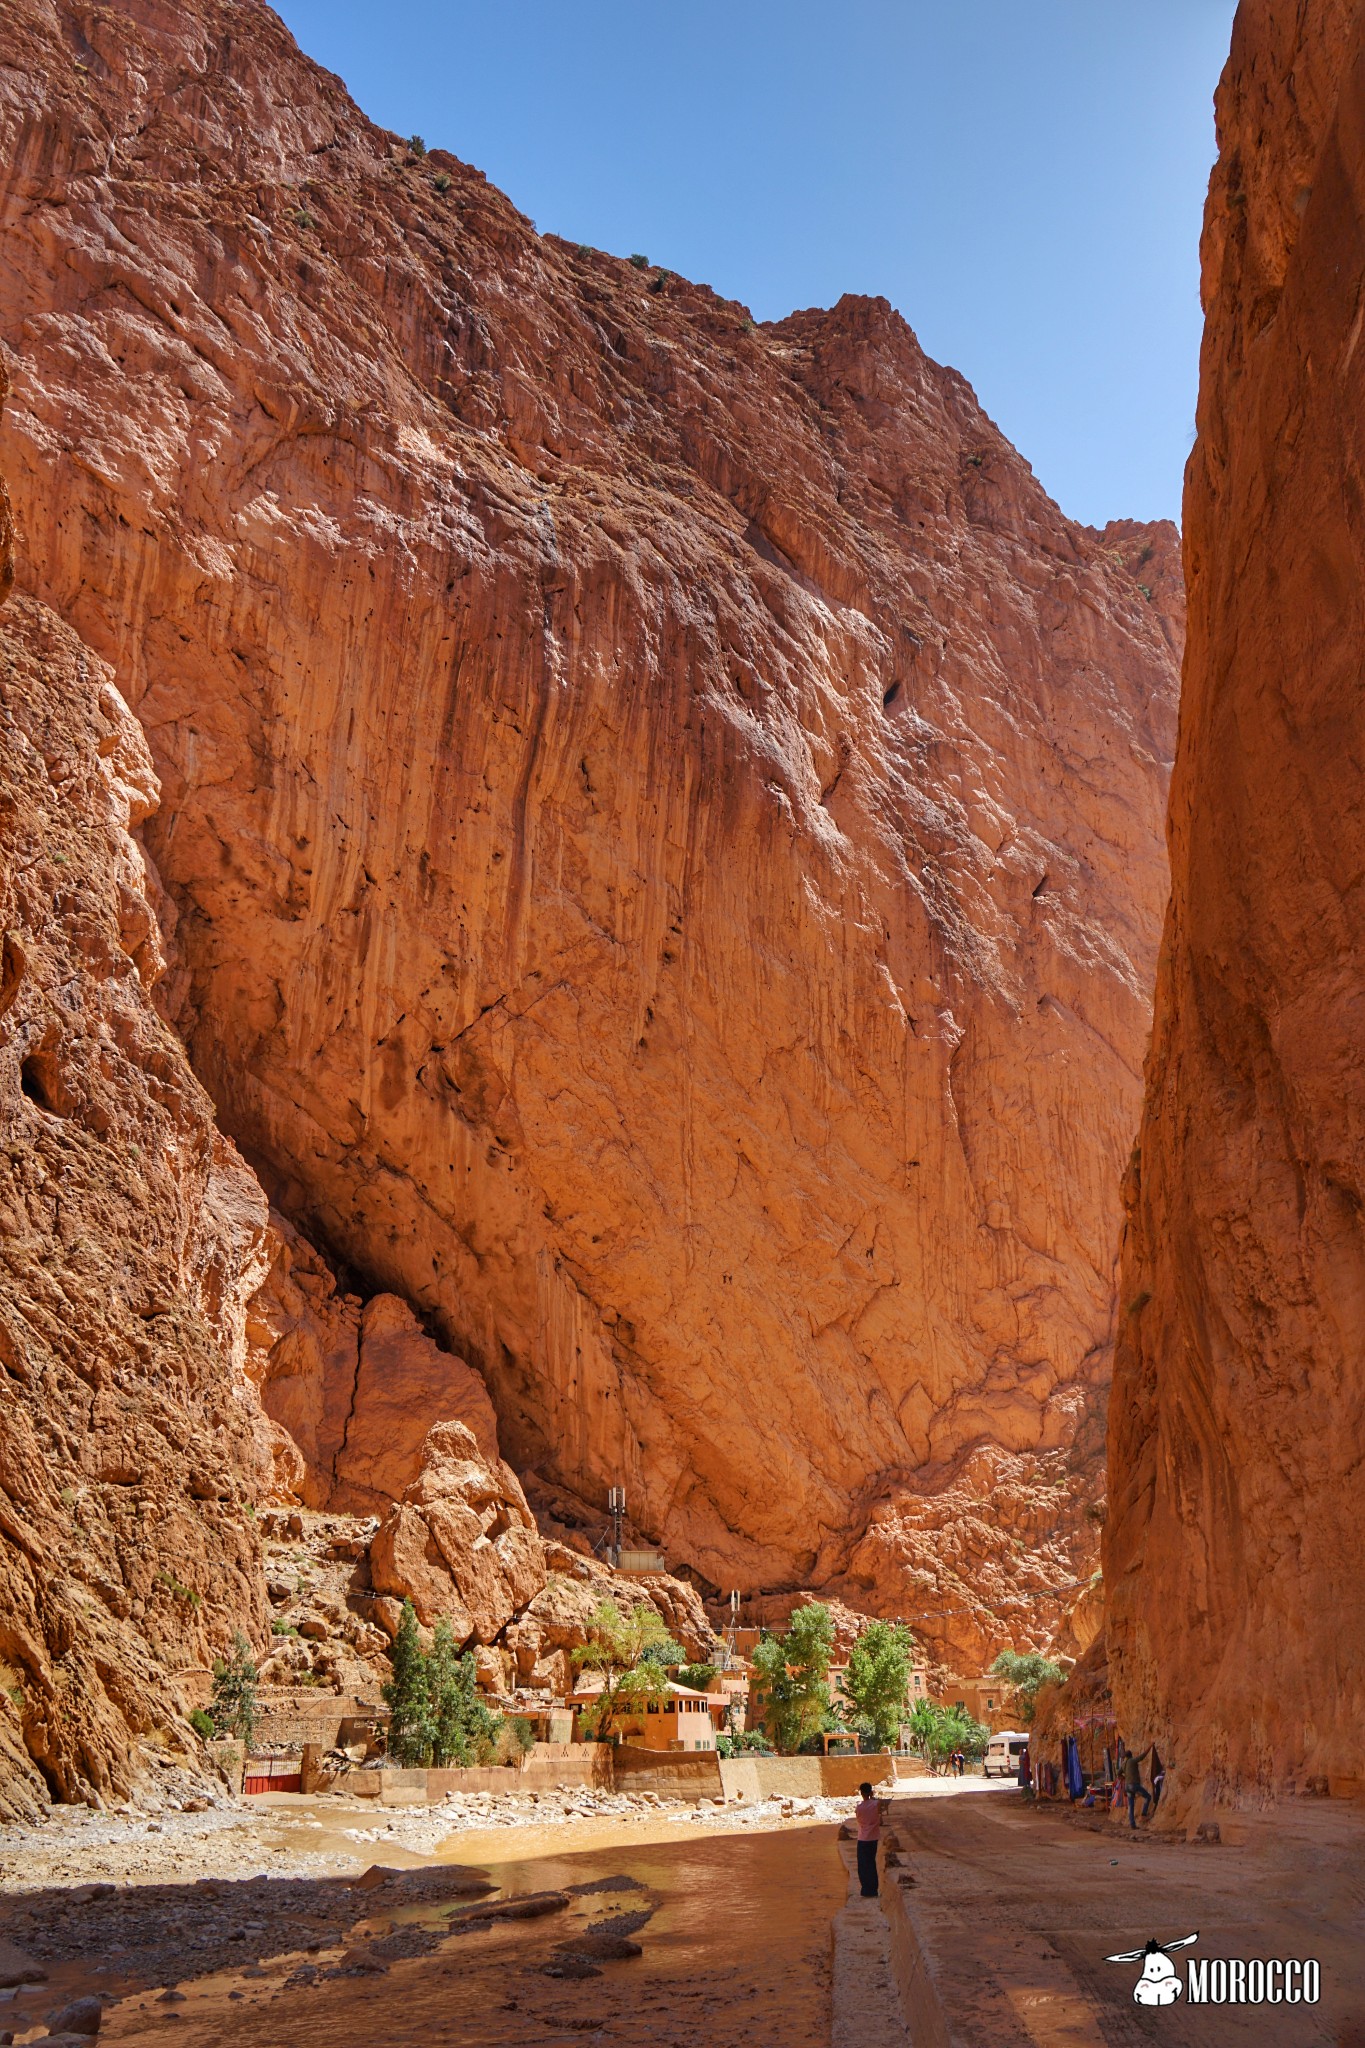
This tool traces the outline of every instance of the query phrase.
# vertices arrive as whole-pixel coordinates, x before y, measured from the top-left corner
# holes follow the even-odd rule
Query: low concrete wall
[[[764,1797],[758,1767],[760,1759],[752,1755],[719,1761],[724,1796],[727,1801],[756,1801]]]
[[[509,1794],[588,1788],[609,1788],[613,1781],[613,1752],[608,1744],[537,1744],[520,1765],[435,1769],[400,1769],[354,1770],[338,1781],[335,1788],[353,1796],[373,1798],[385,1804],[435,1803],[451,1792]]]
[[[715,1751],[658,1751],[623,1744],[615,1750],[612,1758],[615,1789],[620,1792],[654,1792],[664,1797],[691,1800],[724,1797],[721,1761]]]
[[[895,1870],[882,1873],[880,1899],[888,1929],[891,1972],[911,2038],[918,2048],[962,2048],[962,2044],[956,2043],[936,1986],[931,1960],[909,1908],[908,1899]]]
[[[919,1760],[883,1754],[856,1756],[809,1756],[787,1757],[747,1755],[721,1762],[720,1770],[727,1799],[852,1797],[864,1780],[881,1785],[892,1779],[924,1774]]]

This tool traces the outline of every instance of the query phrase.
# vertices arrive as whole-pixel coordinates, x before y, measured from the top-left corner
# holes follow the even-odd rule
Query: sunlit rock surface
[[[0,613],[0,1608],[0,1818],[33,1811],[51,1796],[99,1799],[126,1793],[149,1760],[138,1741],[155,1733],[164,1761],[197,1756],[173,1674],[226,1646],[233,1627],[260,1628],[265,1607],[253,1510],[269,1448],[244,1372],[246,1300],[265,1273],[266,1206],[259,1185],[215,1125],[211,1104],[151,999],[161,962],[153,878],[130,832],[155,806],[158,789],[144,738],[103,663],[42,605],[17,596]],[[7,526],[0,497],[0,588],[7,579]]]
[[[1122,1727],[1158,1741],[1180,1802],[1281,1788],[1359,1790],[1365,1698],[1365,1591],[1361,1579],[1362,1341],[1365,1336],[1365,965],[1362,636],[1365,613],[1365,520],[1358,481],[1365,450],[1365,353],[1360,347],[1365,279],[1365,15],[1357,5],[1245,0],[1218,99],[1220,153],[1208,204],[1203,247],[1206,326],[1197,442],[1185,496],[1190,639],[1171,814],[1173,897],[1162,953],[1140,1150],[1133,1155],[1110,1443],[1111,1508],[1105,1550],[1111,1672]]]
[[[365,1298],[392,1294],[487,1383],[505,1456],[525,1479],[595,1503],[624,1481],[637,1527],[717,1588],[817,1586],[854,1572],[861,1606],[899,1611],[922,1550],[893,1536],[935,1519],[944,1482],[1009,1485],[963,1502],[998,1551],[1036,1549],[1056,1598],[1009,1604],[1011,1573],[991,1581],[1000,1633],[1044,1639],[1093,1568],[1098,1459],[1077,1449],[1109,1376],[1119,1178],[1131,1146],[1166,870],[1161,835],[1182,626],[1170,528],[1086,530],[1064,519],[955,373],[931,362],[885,302],[855,298],[766,327],[703,287],[542,236],[478,173],[374,129],[263,8],[134,0],[111,15],[57,0],[14,0],[0,79],[0,327],[17,383],[2,450],[27,533],[23,578],[111,661],[148,737],[165,793],[148,838],[177,914],[166,1000],[222,1117],[284,1214],[346,1268],[355,1303],[332,1324],[343,1357]],[[396,1446],[340,1431],[335,1391],[267,1374],[266,1407],[300,1445],[277,1444],[277,1483],[371,1488]],[[938,1606],[962,1606],[961,1574],[936,1559]],[[411,1417],[410,1461],[440,1410]]]

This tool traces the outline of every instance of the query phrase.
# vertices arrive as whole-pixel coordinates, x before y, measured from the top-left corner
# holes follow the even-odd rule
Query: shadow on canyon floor
[[[514,2048],[593,2035],[618,2047],[749,2048],[756,2032],[794,2048],[825,2048],[829,2035],[829,1928],[846,1883],[828,1826],[780,1834],[608,1849],[475,1866],[439,1862],[401,1871],[376,1866],[358,1879],[253,1879],[36,1891],[12,1897],[2,1931],[48,1967],[48,1982],[15,1992],[0,2023],[21,2036],[71,1998],[96,1991],[111,2000],[99,2035],[102,2042],[168,2042],[199,2048],[249,2039],[255,2048],[398,2048],[438,2038],[457,2048]]]

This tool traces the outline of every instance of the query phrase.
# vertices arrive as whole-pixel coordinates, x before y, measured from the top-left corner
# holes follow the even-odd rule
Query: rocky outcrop
[[[283,1494],[315,1507],[351,1513],[384,1512],[418,1477],[432,1420],[463,1422],[472,1433],[485,1464],[499,1462],[496,1416],[484,1382],[468,1364],[436,1343],[422,1330],[407,1302],[384,1293],[364,1300],[343,1290],[323,1257],[279,1214],[272,1217],[272,1261],[266,1279],[250,1303],[248,1371],[275,1430],[276,1481]]]
[[[140,1770],[139,1737],[195,1753],[173,1674],[225,1646],[235,1625],[261,1635],[264,1607],[252,1507],[266,1453],[243,1372],[245,1301],[263,1275],[266,1210],[259,1186],[215,1125],[211,1104],[151,1000],[161,961],[155,887],[131,830],[154,809],[158,788],[144,739],[104,664],[40,604],[14,597],[0,616],[0,1488],[0,1816],[30,1810],[50,1796],[97,1798],[128,1792]]]
[[[1359,347],[1365,286],[1365,10],[1344,0],[1311,8],[1244,0],[1218,102],[1220,156],[1210,191],[1203,246],[1206,323],[1197,439],[1185,497],[1190,639],[1170,823],[1173,895],[1162,952],[1141,1145],[1133,1157],[1109,1456],[1111,1508],[1105,1541],[1109,1655],[1120,1725],[1167,1755],[1178,1815],[1210,1796],[1360,1787],[1360,1729],[1365,1718],[1365,1593],[1359,1572],[1365,1311],[1365,1074],[1360,1055],[1365,989],[1364,821],[1359,647],[1365,610],[1365,524],[1358,479],[1365,448],[1365,352]]]
[[[377,1594],[411,1598],[421,1623],[432,1626],[440,1617],[449,1619],[456,1641],[491,1644],[507,1625],[544,1587],[546,1575],[543,1544],[514,1474],[501,1463],[490,1467],[469,1427],[457,1420],[433,1426],[423,1447],[419,1474],[376,1534],[369,1551],[370,1576]]]
[[[1095,535],[1063,518],[954,373],[931,362],[885,302],[854,299],[765,327],[703,286],[548,238],[454,157],[416,154],[365,121],[262,7],[129,0],[113,18],[63,0],[15,0],[0,83],[0,335],[17,354],[17,401],[5,445],[29,537],[26,578],[119,666],[167,789],[152,845],[178,912],[169,1000],[222,1116],[284,1211],[372,1293],[395,1294],[486,1380],[512,1464],[593,1504],[623,1480],[640,1528],[719,1587],[817,1584],[843,1572],[867,1537],[856,1503],[922,1491],[977,1443],[1023,1461],[1067,1448],[1107,1382],[1119,1171],[1131,1145],[1165,872],[1159,836],[1175,707],[1177,608],[1129,556],[1170,554],[1169,529]],[[1055,1561],[1067,1584],[1094,1561],[1066,1535]],[[372,1484],[374,1452],[350,1429],[359,1487]]]

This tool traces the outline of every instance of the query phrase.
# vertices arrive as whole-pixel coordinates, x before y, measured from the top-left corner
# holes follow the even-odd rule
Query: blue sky
[[[480,0],[285,0],[279,10],[306,51],[340,74],[373,119],[478,165],[543,229],[625,255],[635,251],[746,303],[761,320],[837,299],[845,290],[887,295],[932,355],[959,368],[1068,514],[1096,524],[1114,516],[1179,516],[1181,476],[1192,438],[1199,334],[1197,235],[1214,144],[1211,96],[1229,44],[1234,0],[768,0]]]

